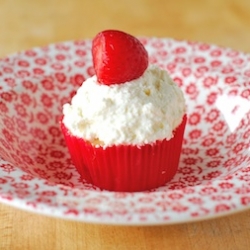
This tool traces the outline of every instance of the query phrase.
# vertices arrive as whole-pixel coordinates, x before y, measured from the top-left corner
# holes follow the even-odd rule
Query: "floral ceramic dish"
[[[85,40],[59,43],[40,48],[34,48],[5,58],[0,61],[0,201],[19,208],[47,215],[80,221],[110,224],[141,225],[171,224],[211,218],[250,208],[250,61],[250,55],[213,45],[162,38],[140,38],[149,53],[151,62],[164,67],[184,91],[187,104],[188,117],[179,169],[174,179],[161,188],[144,192],[127,193],[102,191],[87,183],[82,183],[71,161],[60,130],[59,123],[63,104],[69,100],[83,80],[93,74],[91,54],[91,40]]]

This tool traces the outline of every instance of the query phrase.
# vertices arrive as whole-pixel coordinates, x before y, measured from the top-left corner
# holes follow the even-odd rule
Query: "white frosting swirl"
[[[173,131],[181,122],[185,113],[185,101],[182,92],[178,86],[171,80],[166,71],[154,65],[150,65],[141,77],[135,80],[121,84],[114,84],[109,86],[98,83],[96,76],[87,79],[78,90],[76,94],[72,99],[70,104],[64,104],[63,109],[64,118],[63,121],[65,125],[73,135],[83,138],[96,146],[101,146],[105,147],[113,145],[141,145],[155,142],[156,140],[169,139],[173,136]]]

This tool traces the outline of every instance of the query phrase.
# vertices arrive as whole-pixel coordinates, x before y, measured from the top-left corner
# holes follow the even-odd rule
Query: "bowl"
[[[142,192],[127,193],[103,191],[81,179],[70,159],[60,128],[59,121],[62,114],[62,105],[69,101],[83,81],[94,73],[92,65],[91,48],[91,40],[68,41],[28,50],[8,56],[0,60],[0,202],[37,213],[67,219],[86,222],[121,225],[154,225],[179,223],[212,218],[244,210],[250,208],[250,59],[250,55],[227,48],[197,42],[181,41],[167,38],[141,37],[140,39],[148,51],[150,62],[166,69],[185,94],[188,118],[178,172],[172,180],[159,188]]]

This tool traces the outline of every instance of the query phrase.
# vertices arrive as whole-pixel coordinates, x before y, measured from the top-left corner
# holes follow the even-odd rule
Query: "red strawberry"
[[[142,44],[138,39],[133,36],[118,30],[106,30],[97,34],[93,40],[92,47],[92,51],[93,61],[95,72],[97,76],[98,81],[102,84],[108,85],[122,83],[138,78],[143,74],[146,69],[148,65],[148,54],[146,50]]]

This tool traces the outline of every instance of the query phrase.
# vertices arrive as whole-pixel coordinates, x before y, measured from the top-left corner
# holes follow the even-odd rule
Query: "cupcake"
[[[155,65],[148,64],[148,52],[138,39],[126,33],[115,30],[107,30],[97,34],[92,43],[92,49],[93,63],[96,74],[85,81],[79,88],[71,101],[63,106],[63,118],[61,124],[62,131],[74,165],[80,174],[83,181],[88,182],[104,190],[130,192],[149,190],[159,187],[170,181],[177,172],[186,122],[186,115],[185,102],[183,94],[179,87],[173,82],[166,71]]]

